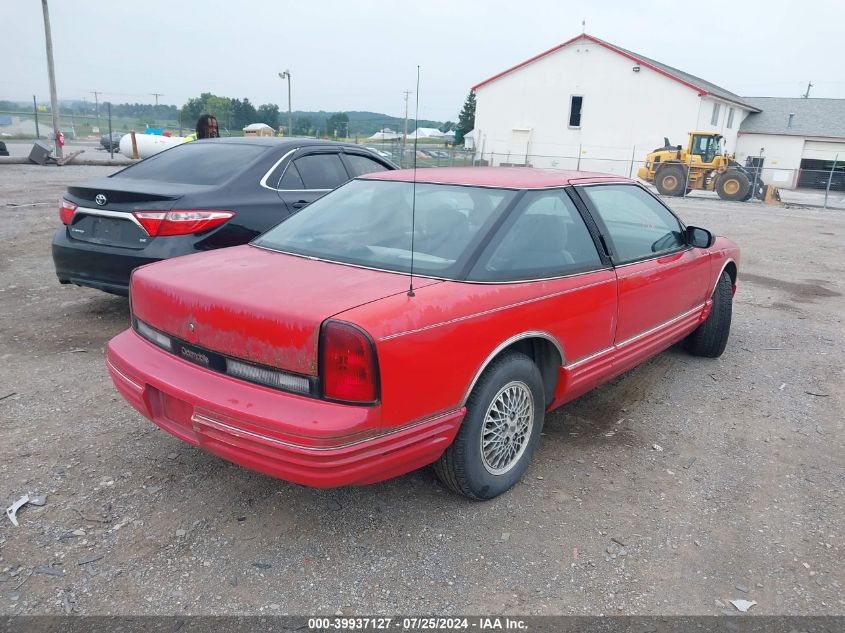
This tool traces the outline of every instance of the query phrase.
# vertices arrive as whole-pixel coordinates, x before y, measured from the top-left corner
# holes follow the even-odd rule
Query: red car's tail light
[[[323,396],[327,399],[353,403],[375,403],[378,398],[378,370],[376,354],[373,342],[367,334],[353,325],[334,321],[324,323],[321,333],[320,349],[321,353],[321,374],[323,389]]]
[[[65,199],[61,199],[59,216],[61,221],[64,225],[69,225],[73,218],[74,214],[78,207],[78,205]]]
[[[151,237],[195,234],[215,228],[225,223],[235,215],[233,211],[215,210],[176,210],[172,211],[137,211],[132,214]]]

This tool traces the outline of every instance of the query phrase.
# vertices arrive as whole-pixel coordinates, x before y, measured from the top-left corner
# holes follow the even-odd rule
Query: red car
[[[516,168],[446,168],[411,171],[391,171],[362,176],[315,202],[247,245],[174,259],[138,268],[131,279],[132,327],[108,343],[108,367],[116,387],[135,408],[171,434],[230,461],[285,480],[321,487],[374,483],[434,463],[436,473],[449,488],[475,499],[491,498],[509,489],[523,476],[539,441],[545,414],[680,341],[695,355],[718,357],[728,339],[739,260],[738,246],[701,228],[684,225],[657,197],[633,181],[609,175]]]

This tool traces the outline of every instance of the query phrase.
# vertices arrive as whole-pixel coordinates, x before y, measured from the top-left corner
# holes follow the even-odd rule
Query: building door
[[[530,151],[531,128],[513,128],[512,135],[507,159],[503,161],[505,165],[518,166],[526,166],[531,164],[529,155]]]
[[[814,141],[805,141],[802,156],[798,181],[798,187],[826,189],[829,181],[831,190],[845,190],[845,143]]]

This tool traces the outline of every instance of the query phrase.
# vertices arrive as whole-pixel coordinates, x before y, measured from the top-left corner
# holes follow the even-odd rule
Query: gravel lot
[[[726,353],[718,360],[692,358],[677,347],[549,416],[540,448],[523,484],[491,502],[473,504],[444,490],[429,468],[371,487],[321,491],[289,484],[245,470],[188,446],[143,419],[114,391],[104,366],[104,345],[128,324],[127,300],[56,282],[50,256],[51,235],[58,225],[57,199],[68,184],[108,174],[116,168],[72,166],[57,168],[9,165],[0,167],[0,503],[7,505],[25,493],[47,494],[46,506],[22,508],[19,528],[0,516],[0,614],[293,614],[322,613],[703,614],[736,613],[726,600],[740,598],[757,601],[756,614],[845,614],[842,555],[845,331],[843,327],[845,212],[692,199],[672,202],[685,219],[736,239],[744,249],[732,334]]]

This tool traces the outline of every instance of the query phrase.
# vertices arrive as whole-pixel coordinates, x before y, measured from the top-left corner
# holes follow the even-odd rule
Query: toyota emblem
[[[97,194],[95,198],[95,200],[96,204],[100,206],[105,206],[106,205],[108,201],[105,195],[101,194]]]
[[[190,332],[194,332],[195,330],[195,323],[191,321],[191,322],[188,323],[188,329]]]

